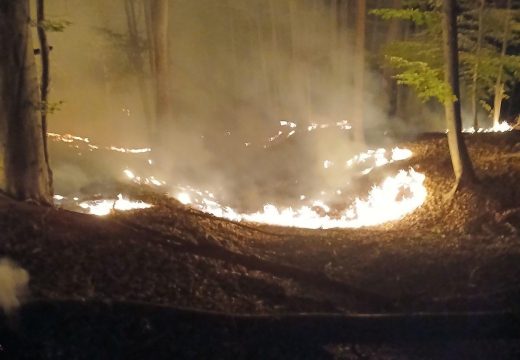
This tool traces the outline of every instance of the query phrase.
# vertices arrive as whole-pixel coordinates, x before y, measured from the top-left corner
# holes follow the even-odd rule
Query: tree
[[[43,147],[46,165],[49,176],[49,184],[52,193],[53,190],[52,171],[50,166],[47,139],[47,115],[50,109],[48,98],[48,96],[50,89],[50,47],[48,43],[46,31],[45,4],[45,0],[37,0],[37,31],[40,45],[41,73],[40,95],[41,103],[41,119],[42,127]]]
[[[365,49],[366,27],[366,0],[358,0],[357,3],[356,29],[355,54],[355,76],[354,74],[355,92],[354,107],[355,107],[353,123],[354,140],[359,143],[363,144],[365,141],[363,126],[364,121],[364,83],[365,61]]]
[[[149,84],[146,80],[145,73],[145,65],[143,59],[143,41],[138,30],[138,21],[136,13],[136,0],[126,0],[124,1],[128,30],[128,36],[127,53],[137,81],[138,90],[141,98],[143,108],[143,112],[147,120],[149,131],[151,131],[154,127],[153,115],[150,107]],[[153,140],[151,132],[149,140]]]
[[[504,83],[503,79],[504,63],[504,59],[506,55],[510,33],[511,10],[512,4],[512,0],[507,0],[507,6],[506,15],[504,21],[504,26],[502,44],[500,55],[500,61],[498,71],[495,87],[494,105],[493,112],[493,126],[497,126],[499,125],[502,101],[504,97]]]
[[[486,101],[499,89],[503,89],[512,80],[520,77],[520,57],[501,53],[496,44],[503,44],[504,32],[496,29],[497,22],[503,22],[503,18],[507,15],[503,9],[493,9],[486,7],[484,0],[462,0],[457,2],[460,12],[458,19],[460,26],[458,32],[459,40],[459,64],[461,69],[459,76],[467,88],[473,112],[473,123],[478,109],[477,104],[481,104],[488,112],[493,109]],[[403,9],[377,9],[370,12],[386,19],[396,19],[407,20],[413,23],[415,29],[410,39],[391,43],[385,47],[384,52],[387,61],[397,74],[398,83],[409,85],[414,89],[421,100],[425,101],[432,97],[437,97],[440,101],[449,90],[442,79],[443,67],[443,57],[441,37],[441,14],[429,2],[409,0]],[[515,43],[519,38],[516,23],[511,17],[508,39],[510,44]],[[496,87],[498,74],[501,78],[502,87]]]
[[[166,145],[168,140],[158,134],[168,134],[166,130],[170,127],[171,113],[171,99],[170,92],[169,61],[168,30],[169,0],[150,0],[150,10],[151,32],[152,38],[150,51],[152,55],[155,87],[155,106],[156,122],[155,127],[151,130],[153,139],[161,146]]]
[[[479,0],[478,18],[477,39],[475,54],[475,58],[476,56],[473,72],[472,83],[471,92],[472,90],[471,99],[472,103],[473,123],[473,129],[479,129],[478,112],[478,86],[479,76],[480,56],[482,48],[483,32],[483,21],[484,11],[486,0]]]
[[[461,185],[466,186],[475,183],[475,177],[474,172],[470,158],[462,136],[462,123],[460,103],[459,68],[457,30],[457,16],[455,8],[455,0],[443,0],[442,11],[442,17],[444,64],[444,75],[445,83],[448,84],[453,96],[448,97],[444,100],[446,121],[448,132],[448,143],[453,167],[456,179],[454,190],[455,192]]]
[[[9,195],[20,200],[31,200],[41,203],[52,204],[51,175],[49,171],[44,148],[44,131],[42,125],[42,106],[38,84],[30,25],[29,0],[0,0],[0,150],[2,157],[0,164],[0,188]]]

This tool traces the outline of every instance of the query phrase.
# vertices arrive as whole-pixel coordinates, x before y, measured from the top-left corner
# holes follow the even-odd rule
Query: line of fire
[[[518,359],[520,354],[520,2],[509,0],[0,0],[0,358],[16,359]]]

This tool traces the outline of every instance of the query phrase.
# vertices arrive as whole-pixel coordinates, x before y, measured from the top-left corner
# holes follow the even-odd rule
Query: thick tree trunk
[[[42,113],[41,118],[44,153],[47,170],[49,174],[49,185],[52,191],[53,186],[52,181],[52,171],[50,167],[49,156],[47,142],[47,123],[48,101],[48,96],[50,89],[50,49],[45,28],[45,4],[44,0],[37,0],[37,29],[40,45],[40,52],[42,73],[41,78],[40,95],[42,107]]]
[[[168,25],[168,0],[151,0],[151,5],[150,12],[153,41],[153,53],[155,74],[154,78],[155,82],[156,114],[156,128],[150,129],[153,137],[156,141],[159,146],[167,145],[168,140],[166,136],[161,136],[158,134],[168,134],[168,131],[171,126],[171,106],[169,66]]]
[[[354,84],[355,88],[354,111],[354,117],[352,120],[354,141],[361,144],[365,144],[364,127],[364,99],[365,95],[364,90],[365,54],[366,22],[366,0],[358,0],[357,5],[355,55],[355,67]]]
[[[483,16],[485,4],[485,0],[479,0],[478,25],[478,31],[476,48],[475,59],[476,57],[474,68],[472,82],[472,102],[473,122],[473,126],[476,131],[479,128],[478,115],[478,88],[479,70],[480,56],[482,44],[483,32]]]
[[[511,11],[512,5],[512,0],[507,0],[507,8],[506,15],[504,21],[504,29],[499,69],[495,86],[494,106],[493,115],[493,126],[498,126],[500,119],[502,102],[504,95],[503,67],[503,60],[506,54],[509,40],[510,32]]]
[[[450,87],[452,93],[456,98],[455,100],[451,98],[445,100],[445,114],[447,123],[448,135],[448,141],[451,158],[456,180],[455,190],[461,185],[465,186],[473,184],[475,180],[474,170],[462,135],[462,124],[460,104],[459,70],[458,53],[457,28],[455,4],[455,0],[443,0],[442,12],[443,14],[442,20],[443,34],[444,64],[445,81]]]
[[[0,172],[2,176],[0,183],[2,189],[8,194],[19,200],[31,200],[48,204],[52,203],[52,193],[49,180],[49,175],[44,150],[44,139],[41,118],[41,104],[30,27],[29,0],[0,0],[0,149],[3,162]]]

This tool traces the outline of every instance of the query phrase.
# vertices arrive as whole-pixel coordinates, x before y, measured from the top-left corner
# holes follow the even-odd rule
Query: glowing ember
[[[72,143],[75,141],[82,142],[88,145],[89,150],[97,150],[101,148],[107,150],[119,152],[124,153],[128,153],[137,154],[151,152],[151,148],[127,148],[112,146],[106,146],[104,147],[92,144],[88,138],[83,138],[78,136],[74,136],[69,134],[62,135],[54,133],[47,133],[48,137],[56,141],[68,143]]]
[[[179,194],[176,197],[177,200],[183,204],[186,205],[191,203],[191,198],[189,194],[184,192]]]
[[[100,216],[105,216],[109,214],[114,210],[121,211],[126,211],[138,209],[144,209],[152,207],[152,205],[145,203],[141,201],[134,201],[124,198],[120,193],[116,200],[104,200],[86,201],[79,204],[80,207],[88,211],[89,214]]]

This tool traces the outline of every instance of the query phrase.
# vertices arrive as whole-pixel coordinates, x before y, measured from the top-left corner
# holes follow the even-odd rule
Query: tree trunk
[[[37,29],[40,45],[40,49],[41,65],[42,69],[40,89],[41,109],[41,116],[42,130],[44,154],[48,173],[49,173],[49,184],[52,193],[53,188],[52,179],[52,171],[50,167],[49,156],[47,142],[47,114],[49,106],[48,105],[48,96],[50,84],[50,49],[47,38],[45,27],[45,4],[44,0],[37,0]]]
[[[159,146],[167,145],[168,141],[167,136],[171,120],[171,116],[169,63],[168,28],[168,0],[151,0],[150,14],[153,40],[153,53],[155,74],[154,78],[155,82],[156,114],[156,124],[155,128],[151,129],[152,136],[156,141]],[[165,134],[161,137],[159,134]]]
[[[33,50],[33,46],[30,27],[29,0],[1,0],[0,5],[0,146],[3,163],[0,163],[0,187],[9,195],[20,200],[31,200],[41,203],[52,204],[52,196],[48,168],[44,151],[44,139],[41,118],[41,106],[36,67]]]
[[[455,0],[443,0],[442,13],[443,42],[444,56],[444,71],[445,81],[449,86],[456,99],[448,98],[445,101],[445,114],[447,123],[448,135],[448,141],[454,173],[456,178],[455,191],[461,186],[472,185],[475,181],[475,177],[472,165],[462,134],[462,124],[460,104],[459,70],[458,53],[457,28],[455,4]]]
[[[357,0],[356,32],[355,53],[355,67],[354,84],[355,88],[354,111],[354,117],[352,121],[354,141],[361,144],[365,144],[364,127],[363,129],[364,119],[364,83],[365,61],[365,49],[366,27],[366,0]]]
[[[476,58],[474,68],[472,82],[472,102],[473,122],[473,126],[476,131],[479,128],[478,115],[478,88],[479,68],[480,56],[482,44],[483,30],[483,16],[485,5],[485,0],[479,0],[478,25],[478,31],[475,58]]]
[[[141,45],[138,28],[137,18],[135,8],[135,0],[125,0],[125,8],[129,37],[128,56],[134,72],[137,82],[138,90],[140,94],[143,112],[147,120],[148,129],[153,129],[154,125],[152,112],[150,107],[149,86],[145,77],[145,68],[141,49]],[[153,140],[151,137],[149,140]]]
[[[507,0],[507,10],[504,22],[504,33],[503,37],[499,68],[496,82],[495,87],[494,107],[493,114],[493,126],[498,126],[500,119],[501,107],[504,94],[503,69],[503,61],[506,54],[510,33],[510,26],[511,14],[512,0]]]
[[[398,111],[397,109],[398,103],[399,92],[400,90],[396,80],[392,75],[393,75],[392,71],[390,67],[386,67],[383,72],[384,77],[388,86],[389,106],[388,114],[393,117],[397,115]],[[397,19],[392,19],[388,27],[388,31],[386,37],[386,45],[396,41],[402,37],[402,30],[401,21]],[[401,0],[392,0],[391,8],[397,9],[401,9]]]

